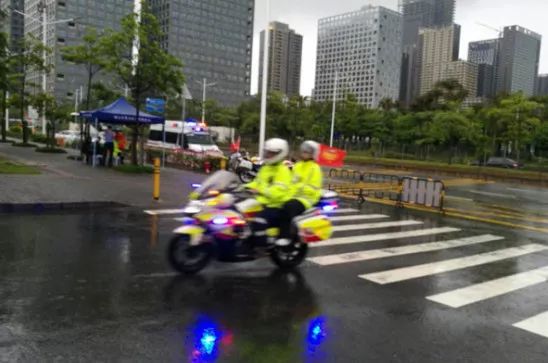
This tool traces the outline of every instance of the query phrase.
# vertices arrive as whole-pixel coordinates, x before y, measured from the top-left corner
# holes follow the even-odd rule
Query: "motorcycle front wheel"
[[[307,244],[298,242],[299,243],[293,243],[288,246],[276,246],[271,250],[270,257],[274,264],[276,264],[279,268],[284,269],[291,269],[295,268],[301,264],[305,259],[308,253],[308,248],[309,248]]]
[[[210,245],[206,244],[202,244],[195,246],[190,245],[190,235],[178,235],[173,237],[168,248],[168,259],[172,267],[180,273],[191,275],[199,272],[207,266],[211,259],[212,255],[212,250]]]

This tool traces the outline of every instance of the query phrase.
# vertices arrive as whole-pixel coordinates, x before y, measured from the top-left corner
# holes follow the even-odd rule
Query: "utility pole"
[[[182,101],[181,120],[182,121],[184,122],[186,118],[186,98],[185,89],[185,85],[183,85],[182,88],[181,93]]]
[[[9,129],[9,108],[8,101],[10,96],[9,91],[6,91],[5,96],[5,108],[4,112],[5,116],[5,130],[8,131]]]
[[[44,66],[47,66],[48,62],[46,48],[47,50],[47,26],[56,24],[69,22],[74,21],[74,18],[66,19],[61,20],[57,21],[48,22],[46,0],[41,0],[38,6],[37,10],[42,13],[41,19],[29,15],[23,12],[14,9],[13,12],[14,12],[28,18],[40,23],[42,27],[42,41],[44,49],[42,55]],[[45,95],[47,92],[47,72],[45,69],[42,73],[42,90]],[[46,110],[44,104],[44,108],[42,118],[42,133],[45,134],[46,132]]]
[[[46,53],[47,43],[47,9],[45,1],[46,0],[42,0],[39,5],[38,9],[42,12],[42,40],[44,48],[42,54],[44,62],[44,66],[48,65],[47,64],[47,51]],[[47,72],[45,68],[42,73],[42,90],[45,95],[47,92]],[[46,115],[45,104],[44,109],[42,115],[42,134],[46,134]]]
[[[264,155],[264,149],[266,134],[267,101],[268,85],[268,81],[269,71],[268,69],[269,61],[270,31],[270,26],[269,22],[270,14],[270,0],[266,0],[266,21],[265,34],[263,54],[263,62],[262,66],[263,72],[261,99],[260,127],[259,144],[259,158],[263,159]]]
[[[205,123],[206,117],[206,95],[207,97],[206,91],[207,87],[211,87],[217,85],[217,83],[215,82],[207,84],[207,78],[203,78],[202,87],[202,114],[201,123]],[[197,81],[195,81],[199,83],[201,82]]]
[[[334,87],[333,92],[333,96],[332,117],[331,123],[330,142],[330,147],[333,147],[334,141],[334,132],[336,117],[337,94],[338,88],[339,76],[339,72],[337,68],[335,71]]]

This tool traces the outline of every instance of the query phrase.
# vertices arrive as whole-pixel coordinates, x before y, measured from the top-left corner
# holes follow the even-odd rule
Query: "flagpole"
[[[270,0],[266,0],[266,26],[264,39],[263,60],[262,69],[263,71],[261,99],[260,129],[259,148],[259,157],[262,159],[264,156],[264,147],[266,135],[266,121],[267,107],[268,79],[269,71],[268,69],[269,61],[270,29],[269,19],[270,15]]]

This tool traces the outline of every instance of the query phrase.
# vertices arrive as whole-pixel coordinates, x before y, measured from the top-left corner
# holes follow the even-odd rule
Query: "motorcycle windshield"
[[[240,182],[236,174],[223,170],[216,172],[206,179],[202,184],[196,191],[201,197],[207,197],[209,192],[212,191],[225,192],[225,191],[237,188],[240,184]]]

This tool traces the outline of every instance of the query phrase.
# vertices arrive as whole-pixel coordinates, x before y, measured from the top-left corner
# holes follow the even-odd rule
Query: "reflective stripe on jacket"
[[[257,197],[257,201],[266,206],[272,208],[279,208],[291,198],[291,171],[284,165],[280,163],[275,165],[265,165],[261,167],[257,176],[251,183],[247,184],[248,188],[255,190],[260,194]]]
[[[307,209],[311,208],[318,203],[321,197],[321,191],[323,183],[323,174],[320,166],[316,162],[311,160],[312,161],[300,161],[295,164],[293,168],[293,172],[292,195],[304,205]]]

